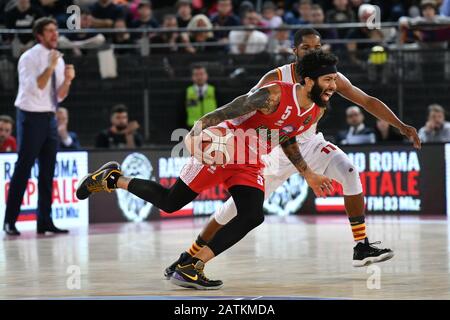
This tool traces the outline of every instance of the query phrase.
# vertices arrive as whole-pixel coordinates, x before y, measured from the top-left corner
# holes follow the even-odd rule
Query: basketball
[[[213,158],[213,165],[224,165],[230,162],[230,161],[233,156],[234,136],[231,130],[227,128],[221,127],[216,127],[205,128],[202,132],[202,149],[203,153],[208,155]]]

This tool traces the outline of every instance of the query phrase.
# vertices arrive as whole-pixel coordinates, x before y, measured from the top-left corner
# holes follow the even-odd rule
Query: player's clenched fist
[[[52,69],[55,69],[59,58],[62,57],[62,53],[57,50],[52,49],[51,51],[50,49],[48,60],[48,67]]]
[[[71,64],[67,64],[69,65],[65,65],[64,75],[66,83],[67,82],[71,82],[75,77],[75,70],[73,65]]]

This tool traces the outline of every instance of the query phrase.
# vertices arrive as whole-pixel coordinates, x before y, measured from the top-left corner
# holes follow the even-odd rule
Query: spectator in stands
[[[388,143],[402,142],[404,139],[403,137],[397,129],[389,125],[389,123],[383,120],[377,119],[375,130],[376,140],[377,144]]]
[[[285,14],[284,19],[284,20],[287,24],[294,25],[306,24],[310,22],[310,18],[312,2],[311,0],[300,0],[296,6],[295,7],[293,11],[289,11]]]
[[[275,4],[271,1],[265,1],[262,8],[262,20],[268,27],[272,28],[276,28],[280,27],[283,23],[283,21],[281,17],[276,15],[276,8]],[[273,32],[269,32],[270,35]]]
[[[231,0],[218,0],[217,7],[217,13],[211,17],[211,21],[214,27],[229,27],[236,26],[240,25],[240,20],[233,12],[233,6]],[[228,43],[228,36],[231,31],[215,31],[215,38],[219,41],[224,43]]]
[[[292,42],[290,39],[290,32],[286,24],[282,24],[270,37],[268,44],[267,52],[275,54],[293,54],[292,47]]]
[[[191,20],[192,18],[192,12],[191,1],[189,0],[178,0],[176,4],[177,12],[177,20],[179,28],[186,28]]]
[[[200,28],[204,29],[207,28],[212,28],[212,24],[207,16],[202,14],[198,14],[193,17],[187,26],[190,36],[190,43],[194,46],[192,46],[195,53],[206,52],[210,53],[215,52],[222,50],[222,46],[212,45],[207,44],[213,44],[217,42],[212,31],[194,31]],[[192,44],[197,44],[195,46]],[[201,44],[204,43],[204,45]]]
[[[124,19],[124,13],[123,9],[119,6],[113,3],[112,0],[97,0],[97,2],[91,6],[91,11],[92,15],[94,19],[93,19],[92,23],[94,28],[114,28],[114,22],[118,19]]]
[[[80,144],[77,136],[75,132],[68,131],[68,123],[69,119],[68,110],[63,107],[59,107],[56,113],[57,126],[58,136],[58,145],[57,147],[58,151],[72,150],[76,150],[80,149]]]
[[[201,65],[195,65],[192,69],[192,80],[193,84],[188,87],[185,94],[186,120],[186,124],[189,129],[193,127],[194,123],[205,114],[216,109],[218,105],[216,94],[216,90],[214,86],[208,83],[208,74],[206,68]]]
[[[285,4],[283,0],[275,0],[276,6],[277,7],[276,11],[276,15],[282,18],[282,20],[286,13],[285,8]],[[284,20],[283,21],[284,23]]]
[[[311,20],[310,18],[311,23],[315,25],[318,24],[324,24],[325,22],[325,16],[322,7],[319,5],[315,4],[311,6]],[[338,35],[336,29],[324,28],[315,28],[320,34],[322,39],[326,40],[330,39],[331,40],[337,39]],[[331,47],[329,44],[323,44],[321,48],[321,50],[326,51],[330,51]],[[338,45],[334,45],[335,49],[337,49]]]
[[[408,38],[412,36],[422,49],[432,49],[436,48],[443,49],[447,49],[447,42],[450,38],[450,30],[447,25],[442,28],[438,28],[434,27],[430,28],[425,26],[422,28],[415,28],[415,30],[411,32],[410,31],[411,26],[417,26],[429,24],[450,23],[450,19],[447,17],[439,16],[437,4],[434,0],[422,0],[420,7],[421,7],[422,17],[410,18],[402,17],[399,21],[402,34],[401,38],[403,43],[408,42]]]
[[[266,49],[268,42],[268,36],[261,31],[253,30],[232,30],[229,35],[230,49],[231,54],[257,54],[262,52]],[[259,17],[256,11],[247,11],[243,19],[243,25],[247,27],[255,27],[258,23]]]
[[[244,17],[246,12],[248,11],[252,11],[256,10],[255,7],[255,6],[252,2],[248,0],[243,0],[245,1],[240,1],[239,6],[237,10],[237,13],[240,18]]]
[[[365,39],[374,41],[371,43],[351,42],[347,43],[347,49],[349,53],[351,60],[356,64],[362,67],[365,67],[371,48],[378,45],[382,42],[384,37],[381,29],[362,27],[360,28],[355,28],[350,30],[347,36],[348,39]],[[358,17],[360,22],[365,23],[376,13],[376,9],[373,5],[369,4],[364,4],[359,7]]]
[[[103,34],[95,33],[86,33],[80,32],[78,33],[68,33],[64,35],[60,35],[58,42],[59,46],[64,49],[69,48],[73,49],[75,55],[80,56],[84,53],[88,53],[82,49],[91,49],[100,48],[104,44],[106,40]],[[80,21],[80,25],[81,29],[89,29],[93,28],[93,23],[92,25],[93,18],[88,8],[82,8],[81,11]]]
[[[14,120],[9,116],[5,115],[0,115],[0,152],[16,152],[17,150],[16,144],[16,140],[12,135],[13,128],[14,124]]]
[[[128,116],[128,110],[126,106],[122,104],[120,104],[113,107],[111,111],[111,127],[101,132],[97,137],[95,146],[98,148],[133,148],[142,146],[143,140],[137,131],[139,129],[139,125],[137,121],[129,121]]]
[[[30,0],[17,0],[16,5],[11,9],[5,13],[5,24],[7,28],[14,29],[31,29],[35,21],[39,18],[44,16],[44,13],[41,8],[30,4]],[[14,57],[18,57],[26,50],[31,47],[34,43],[34,39],[32,34],[19,34],[15,37],[11,36],[7,38],[10,42],[12,39],[12,48]]]
[[[425,126],[420,129],[418,134],[420,138],[423,143],[436,142],[450,142],[450,122],[445,121],[445,109],[441,105],[437,104],[431,104],[428,108],[428,120],[425,125]]]
[[[347,130],[339,132],[337,138],[337,142],[344,145],[365,144],[371,143],[372,144],[376,142],[376,137],[373,129],[365,126],[364,121],[364,116],[361,110],[358,106],[349,106],[346,111],[346,119],[349,126]]]
[[[333,0],[333,4],[334,8],[327,11],[326,14],[326,23],[344,23],[357,22],[353,11],[350,9],[348,0]],[[338,29],[338,34],[339,38],[345,38],[346,34],[348,33],[348,29]]]
[[[43,10],[45,16],[50,16],[54,18],[58,23],[60,27],[66,28],[66,22],[68,17],[67,8],[73,4],[73,0],[33,0],[33,3],[38,6]]]
[[[131,36],[129,32],[126,32],[126,21],[123,19],[117,19],[114,23],[114,29],[115,29],[122,32],[117,32],[113,34],[113,37],[112,42],[114,46],[114,52],[118,54],[128,54],[136,52],[135,48],[121,48],[118,46],[129,46],[133,44],[133,42]]]
[[[132,20],[130,23],[130,28],[158,28],[159,26],[158,22],[156,20],[153,16],[152,5],[150,1],[146,0],[141,0],[137,7],[137,18]]]
[[[425,81],[435,81],[443,76],[447,81],[450,80],[450,65],[446,62],[449,60],[450,54],[447,49],[450,38],[450,18],[437,15],[438,11],[438,6],[435,0],[422,0],[420,6],[422,16],[411,18],[402,17],[399,21],[401,33],[401,43],[414,42],[405,46],[414,49],[424,49],[419,51],[414,55],[416,64],[412,68],[406,71],[414,70],[416,73],[415,78],[421,78]]]
[[[153,9],[153,4],[151,0],[133,0],[129,0],[129,2],[127,6],[126,5],[127,24],[131,23],[131,21],[138,19],[139,19],[138,7],[141,2],[142,1],[148,1]],[[81,0],[77,0],[79,1]]]
[[[189,36],[185,33],[181,33],[173,31],[159,33],[150,39],[153,44],[167,44],[167,47],[160,47],[152,48],[152,53],[163,54],[178,52],[185,52],[194,53],[195,51],[191,45],[190,47]],[[179,28],[178,27],[176,16],[172,14],[164,15],[163,21],[162,28],[173,29]]]

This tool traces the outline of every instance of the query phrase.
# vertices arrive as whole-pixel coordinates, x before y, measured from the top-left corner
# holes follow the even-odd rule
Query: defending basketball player
[[[76,194],[79,199],[85,199],[95,192],[110,191],[119,188],[126,190],[169,213],[178,210],[196,198],[201,191],[211,186],[223,183],[233,198],[237,210],[234,219],[218,230],[208,243],[194,256],[189,258],[177,267],[171,279],[176,285],[200,289],[219,289],[222,285],[222,281],[208,279],[203,272],[204,264],[239,241],[250,231],[263,222],[264,180],[261,174],[263,165],[259,158],[256,164],[246,163],[232,163],[221,166],[207,165],[201,162],[204,155],[192,149],[192,141],[206,128],[221,125],[231,129],[246,131],[262,128],[276,132],[277,142],[298,172],[302,175],[317,196],[324,196],[332,191],[331,180],[323,175],[316,174],[311,170],[302,157],[295,136],[307,130],[315,123],[335,91],[337,73],[336,66],[337,60],[335,56],[318,51],[306,54],[296,71],[306,81],[303,86],[276,81],[268,84],[253,92],[238,97],[224,106],[203,116],[195,125],[185,139],[187,147],[193,156],[182,169],[180,177],[170,189],[165,188],[154,181],[125,177],[121,174],[118,162],[109,162],[93,173],[88,175],[81,181]],[[273,143],[273,139],[263,139],[258,135],[259,143]],[[265,149],[270,151],[274,146],[267,145]],[[254,151],[246,148],[244,152],[249,154]],[[276,126],[282,123],[283,127]]]
[[[365,224],[364,197],[359,174],[346,154],[338,147],[324,139],[322,133],[316,134],[316,123],[296,138],[302,154],[307,164],[314,172],[322,174],[340,183],[343,187],[345,207],[349,220],[355,243],[353,259],[353,266],[360,267],[372,263],[385,261],[393,257],[394,253],[389,249],[379,249],[369,243]],[[354,86],[343,74],[338,72],[336,83],[336,92],[348,100],[363,107],[367,111],[376,117],[386,121],[391,125],[399,129],[402,134],[412,140],[415,148],[420,148],[420,141],[416,129],[400,121],[390,109],[382,102],[376,98],[368,95],[360,89]],[[294,52],[297,62],[273,69],[263,76],[252,91],[257,89],[272,81],[277,80],[290,83],[302,82],[296,75],[295,70],[297,63],[308,51],[321,48],[321,40],[320,35],[315,29],[305,28],[296,32],[294,39]],[[196,254],[201,248],[207,244],[217,231],[229,222],[236,214],[236,207],[231,197],[212,217],[188,250],[182,253],[177,261],[167,268],[164,273],[165,277],[169,279],[173,273],[177,264],[183,263],[185,259]],[[265,197],[267,198],[292,175],[297,171],[279,148],[275,148],[264,160],[266,166],[264,170],[265,186]]]

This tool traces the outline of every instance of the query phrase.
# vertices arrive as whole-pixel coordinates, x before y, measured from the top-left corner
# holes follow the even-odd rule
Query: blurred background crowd
[[[0,0],[0,115],[0,151],[13,151],[16,145],[10,140],[14,133],[13,100],[16,88],[15,66],[19,55],[35,44],[33,35],[19,30],[30,30],[38,17],[50,16],[57,20],[60,29],[59,48],[66,54],[65,59],[76,66],[78,76],[71,95],[57,114],[60,149],[96,148],[134,148],[151,144],[170,144],[170,132],[179,127],[188,128],[201,116],[251,88],[264,73],[276,66],[294,61],[293,48],[293,35],[299,28],[315,26],[322,38],[322,49],[334,51],[341,60],[339,69],[357,85],[386,102],[397,114],[416,125],[424,142],[450,142],[450,124],[444,119],[449,105],[447,82],[450,78],[450,61],[448,50],[450,35],[450,0],[367,1],[363,0],[287,0],[283,1],[181,0],[176,1],[122,0]],[[322,125],[329,139],[339,144],[402,142],[402,137],[387,124],[367,117],[361,109],[338,97],[332,103],[332,108]],[[66,9],[75,4],[80,10],[80,30],[68,30],[71,12]],[[69,112],[72,126],[74,131],[69,130]],[[369,27],[379,22],[381,27]],[[99,123],[106,129],[99,130]]]

